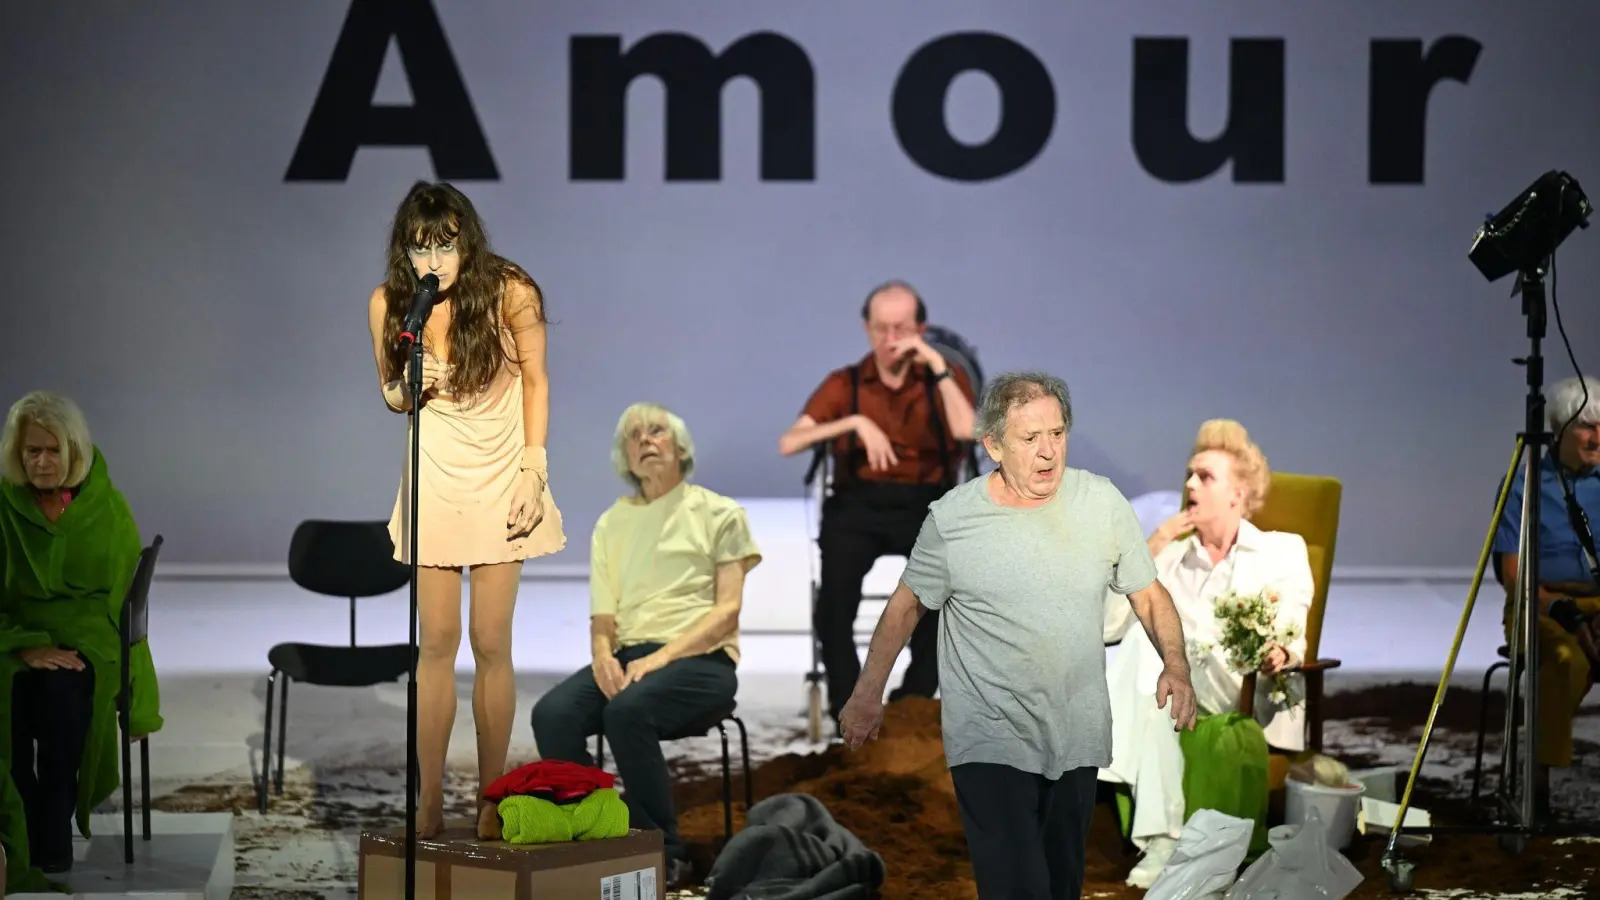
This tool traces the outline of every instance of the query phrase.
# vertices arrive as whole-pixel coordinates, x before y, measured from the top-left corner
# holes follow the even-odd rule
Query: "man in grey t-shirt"
[[[898,586],[874,634],[861,678],[840,716],[841,730],[852,749],[875,736],[883,716],[883,694],[890,668],[926,609],[940,610],[939,647],[943,738],[981,898],[1079,900],[1098,772],[1111,761],[1111,719],[1101,632],[1107,589],[1125,595],[1166,663],[1156,691],[1158,704],[1170,709],[1175,728],[1194,728],[1195,710],[1180,621],[1169,595],[1160,584],[1137,517],[1123,495],[1105,478],[1064,466],[1072,413],[1066,385],[1050,375],[1003,374],[987,389],[978,417],[978,435],[999,469],[954,489],[932,505]]]

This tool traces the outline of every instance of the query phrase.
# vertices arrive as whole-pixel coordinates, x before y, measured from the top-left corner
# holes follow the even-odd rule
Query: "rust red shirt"
[[[965,448],[949,436],[947,414],[936,386],[933,392],[942,434],[936,433],[931,421],[927,380],[932,375],[924,364],[914,362],[899,389],[891,389],[882,381],[873,356],[869,353],[858,365],[857,411],[880,427],[890,441],[898,462],[888,470],[876,471],[869,469],[864,449],[853,433],[840,436],[831,447],[836,467],[848,466],[859,480],[938,485],[945,477],[939,441],[943,438],[954,465],[956,454]],[[806,403],[803,413],[820,424],[838,420],[852,414],[850,366],[831,371]],[[973,387],[961,368],[952,365],[950,376],[970,403],[975,402]],[[853,459],[840,462],[853,451]]]

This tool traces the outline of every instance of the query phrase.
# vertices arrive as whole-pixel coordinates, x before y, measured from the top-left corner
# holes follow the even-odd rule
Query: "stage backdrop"
[[[698,440],[702,483],[737,497],[798,497],[805,460],[779,458],[775,445],[823,374],[865,352],[857,311],[867,288],[887,278],[908,278],[926,294],[933,318],[975,343],[987,370],[1041,368],[1067,378],[1076,403],[1070,462],[1110,476],[1127,494],[1176,487],[1196,425],[1209,416],[1242,419],[1279,469],[1339,476],[1347,486],[1338,559],[1348,567],[1463,567],[1474,561],[1521,416],[1524,323],[1508,280],[1488,284],[1466,259],[1475,226],[1549,168],[1567,169],[1600,195],[1598,5],[1580,2],[1043,3],[930,0],[633,3],[385,0],[80,3],[11,4],[0,52],[9,92],[4,149],[7,324],[3,394],[52,385],[78,397],[146,533],[168,536],[164,563],[281,565],[292,528],[304,517],[388,517],[405,449],[403,419],[382,407],[368,340],[365,298],[379,280],[388,217],[414,178],[451,179],[477,201],[498,248],[537,275],[551,313],[551,474],[571,545],[549,563],[583,566],[593,521],[621,490],[606,457],[616,415],[631,401],[653,399],[681,412]],[[1557,298],[1580,362],[1600,369],[1600,233],[1572,236],[1558,257]],[[1551,320],[1551,378],[1571,372]]]

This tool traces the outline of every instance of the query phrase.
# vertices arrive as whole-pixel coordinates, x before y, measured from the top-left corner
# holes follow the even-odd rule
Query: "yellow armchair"
[[[1307,621],[1305,658],[1299,668],[1305,679],[1306,693],[1307,747],[1315,753],[1323,749],[1323,704],[1324,672],[1341,666],[1339,660],[1322,657],[1319,652],[1323,619],[1335,553],[1343,486],[1337,478],[1301,474],[1273,473],[1266,503],[1250,520],[1261,530],[1291,532],[1301,535],[1306,542],[1314,581],[1314,593]],[[1257,678],[1252,674],[1245,678],[1240,697],[1240,710],[1248,715],[1252,713]]]

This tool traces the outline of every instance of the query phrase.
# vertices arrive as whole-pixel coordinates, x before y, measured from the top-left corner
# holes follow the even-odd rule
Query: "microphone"
[[[436,301],[439,284],[439,278],[430,272],[422,278],[415,294],[411,308],[403,323],[400,339],[402,343],[412,344],[420,340],[421,334],[432,306]]]

